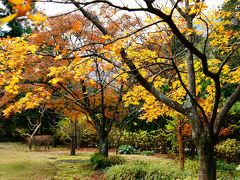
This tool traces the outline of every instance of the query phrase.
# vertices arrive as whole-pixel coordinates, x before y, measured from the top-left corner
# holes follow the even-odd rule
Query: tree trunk
[[[182,130],[181,123],[178,128],[177,135],[178,144],[179,148],[179,161],[181,170],[185,169],[184,168],[185,157],[184,156],[184,145],[182,133]]]
[[[73,134],[71,138],[71,151],[70,155],[75,155],[76,154],[77,142],[77,121],[76,121],[72,123],[73,129],[73,133],[72,131]]]
[[[99,135],[99,144],[100,148],[99,151],[100,149],[100,154],[106,157],[108,157],[108,134],[105,132],[100,132]]]
[[[216,161],[214,155],[214,144],[208,139],[205,138],[201,141],[200,141],[197,147],[197,151],[198,151],[200,167],[199,174],[199,180],[216,180]]]
[[[195,159],[194,158],[196,154],[196,150],[194,142],[191,141],[189,147],[190,145],[190,155],[191,159]]]
[[[71,138],[71,151],[70,155],[75,155],[76,153],[76,137],[74,134]]]

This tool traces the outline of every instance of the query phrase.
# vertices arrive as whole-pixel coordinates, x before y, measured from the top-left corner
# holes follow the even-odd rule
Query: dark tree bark
[[[71,139],[71,150],[70,155],[75,155],[76,153],[76,136],[72,136]]]
[[[108,133],[105,131],[103,130],[99,132],[99,150],[100,154],[106,157],[108,157]]]
[[[73,130],[71,138],[71,150],[70,155],[75,155],[76,154],[77,142],[77,122],[76,121],[72,123],[73,127]]]
[[[216,160],[214,154],[214,145],[208,136],[204,136],[199,140],[202,142],[196,143],[197,147],[197,152],[198,150],[200,168],[199,173],[199,180],[215,180],[216,178]]]

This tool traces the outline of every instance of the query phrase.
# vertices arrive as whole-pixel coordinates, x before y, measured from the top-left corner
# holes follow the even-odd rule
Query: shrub
[[[114,156],[106,157],[98,153],[94,153],[91,157],[91,159],[90,160],[92,165],[94,169],[102,169],[112,166],[120,164],[123,164],[125,161],[125,159],[119,156]]]
[[[109,156],[111,157],[107,158],[107,162],[108,160],[111,166],[122,164],[124,164],[126,161],[123,157],[119,156]]]
[[[225,159],[228,163],[229,162],[239,161],[240,157],[240,142],[235,139],[227,139],[227,140],[222,142],[218,144],[217,143],[216,149],[217,155],[221,158]]]
[[[142,154],[147,156],[155,154],[154,153],[154,151],[146,151],[148,150],[144,151],[143,150]]]
[[[129,145],[121,145],[118,149],[119,154],[134,154],[134,150],[135,151],[137,150],[133,147]]]
[[[186,167],[183,172],[174,161],[166,163],[159,163],[140,161],[130,162],[123,165],[118,165],[110,167],[106,172],[106,179],[109,180],[137,180],[135,179],[142,180],[176,180],[174,179],[183,180],[198,180],[198,168],[199,168],[197,159],[193,161],[191,160],[186,160]],[[240,175],[240,171],[236,171],[236,167],[237,165],[233,163],[229,164],[222,162],[217,162],[217,168],[218,166],[217,175],[217,179],[221,180],[228,179],[239,179]]]
[[[142,161],[138,161],[123,165],[114,166],[110,168],[106,171],[106,176],[107,180],[133,180],[137,179],[142,180],[162,180],[160,179],[169,180],[183,178],[187,177],[190,174],[187,174],[175,168],[169,168],[169,166],[162,166],[157,163],[149,163]]]
[[[145,175],[147,172],[147,163],[139,161],[135,162],[130,164],[114,166],[110,168],[106,171],[106,176],[108,180],[131,180],[140,179],[145,176]]]
[[[101,169],[107,166],[106,162],[106,158],[102,155],[98,153],[94,153],[91,157],[90,159],[92,166],[93,164],[94,169]]]
[[[236,168],[237,171],[240,171],[240,166],[239,164]]]

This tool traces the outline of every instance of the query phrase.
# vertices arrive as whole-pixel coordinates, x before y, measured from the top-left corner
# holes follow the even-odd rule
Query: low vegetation
[[[0,161],[1,165],[0,172],[0,179],[7,180],[25,180],[27,176],[29,180],[44,179],[65,180],[72,179],[79,180],[77,179],[86,180],[98,179],[105,180],[129,180],[142,179],[146,180],[159,179],[176,179],[193,180],[198,178],[198,160],[187,160],[185,170],[183,173],[177,165],[177,159],[172,159],[164,155],[154,156],[148,156],[137,154],[125,155],[127,154],[116,156],[111,153],[109,158],[106,158],[101,155],[96,153],[92,150],[82,151],[78,151],[77,156],[69,156],[69,150],[65,148],[52,148],[46,152],[42,146],[39,151],[29,151],[27,145],[19,143],[0,143]],[[217,164],[217,170],[218,179],[223,180],[238,180],[240,177],[240,170],[237,170],[238,164],[233,163],[228,164],[220,160]]]
[[[184,171],[183,171],[177,166],[177,162],[174,160],[166,163],[153,162],[147,161],[135,161],[129,162],[123,165],[119,165],[109,168],[106,172],[106,176],[107,180],[133,180],[137,179],[150,180],[160,179],[169,180],[176,179],[181,180],[198,180],[198,168],[199,168],[197,160],[188,160],[186,163],[186,167]],[[218,170],[217,173],[217,179],[222,180],[238,180],[240,177],[240,171],[236,171],[236,164],[227,164],[222,162],[218,162],[217,165]]]
[[[102,169],[116,165],[121,164],[123,164],[125,161],[125,159],[119,156],[114,156],[106,157],[102,155],[99,153],[94,153],[91,157],[90,162],[91,160],[91,165],[92,165],[94,169]]]

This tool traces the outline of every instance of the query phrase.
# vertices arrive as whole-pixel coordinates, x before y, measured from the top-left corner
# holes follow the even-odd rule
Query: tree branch
[[[133,74],[140,84],[148,91],[158,100],[163,102],[164,103],[168,106],[177,111],[185,115],[187,115],[187,113],[186,109],[184,109],[182,105],[175,101],[174,101],[159,91],[150,83],[142,76],[132,61],[128,57],[127,59],[127,55],[124,49],[122,49],[121,54],[121,56],[124,61],[130,69],[132,74]]]
[[[223,122],[225,117],[234,104],[236,102],[240,100],[240,83],[232,94],[228,99],[224,106],[223,107],[218,115],[214,124],[214,135],[217,137],[219,133]]]

